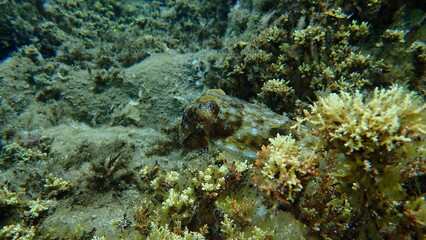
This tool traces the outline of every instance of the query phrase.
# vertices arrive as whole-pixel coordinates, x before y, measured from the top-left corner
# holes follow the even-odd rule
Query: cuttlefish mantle
[[[269,143],[268,139],[277,135],[277,134],[298,136],[305,133],[307,129],[295,129],[291,128],[296,122],[282,115],[276,113],[265,107],[250,103],[234,97],[226,95],[224,91],[220,89],[212,89],[207,91],[194,102],[187,106],[184,111],[181,124],[180,136],[183,146],[188,149],[196,149],[211,146],[226,151],[239,154],[246,158],[255,159],[262,145],[266,145]]]

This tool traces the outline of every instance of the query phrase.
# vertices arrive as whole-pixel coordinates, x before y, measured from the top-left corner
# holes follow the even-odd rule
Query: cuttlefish
[[[286,135],[290,134],[298,138],[309,133],[308,128],[292,128],[297,122],[285,116],[275,113],[266,107],[255,104],[230,96],[226,95],[224,91],[220,89],[212,89],[207,91],[195,101],[186,107],[183,114],[180,131],[180,136],[183,146],[188,149],[196,149],[208,146],[216,148],[251,159],[257,159],[257,153],[261,148],[262,145],[268,145],[268,138],[275,137],[277,134]]]

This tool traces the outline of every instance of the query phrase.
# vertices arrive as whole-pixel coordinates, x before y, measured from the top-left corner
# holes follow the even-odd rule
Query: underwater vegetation
[[[325,1],[303,0],[188,0],[140,1],[94,0],[0,1],[0,239],[242,239],[426,239],[426,26],[426,10],[422,1],[373,0]]]
[[[425,11],[409,7],[417,5],[416,0],[405,3],[397,1],[336,1],[320,2],[308,1],[265,1],[262,10],[268,13],[262,16],[253,15],[240,19],[230,19],[241,23],[246,20],[245,29],[250,29],[258,34],[240,34],[231,39],[225,47],[228,51],[224,55],[211,58],[212,66],[206,72],[205,82],[208,86],[222,89],[228,94],[247,100],[256,100],[265,104],[274,111],[292,116],[300,115],[307,106],[306,104],[317,99],[315,92],[327,89],[335,92],[367,89],[372,90],[376,87],[388,87],[392,84],[399,83],[406,84],[411,89],[424,94],[425,74],[425,36],[424,17],[416,14]],[[255,3],[244,9],[244,0],[240,6],[232,10],[237,17],[249,11],[257,11]]]
[[[296,140],[290,135],[273,137],[269,146],[263,147],[256,162],[255,177],[256,185],[272,200],[283,203],[298,219],[307,224],[322,237],[328,239],[343,238],[373,238],[422,239],[425,235],[425,193],[422,184],[425,171],[426,104],[419,97],[400,86],[394,86],[387,90],[376,89],[370,97],[358,92],[352,93],[330,94],[322,97],[305,112],[305,117],[298,119],[298,126],[304,122],[313,128],[318,139],[313,147],[307,147]]]

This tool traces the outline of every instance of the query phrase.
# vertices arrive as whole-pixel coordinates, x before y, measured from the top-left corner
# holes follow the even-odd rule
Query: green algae
[[[314,133],[323,141],[316,140],[318,145],[310,148],[288,136],[271,139],[271,144],[260,152],[257,162],[256,177],[259,187],[271,198],[284,199],[295,203],[292,210],[299,219],[309,225],[323,238],[358,238],[365,235],[373,238],[392,237],[404,239],[414,239],[424,234],[423,214],[419,209],[423,208],[424,195],[422,191],[407,192],[405,186],[419,181],[424,174],[424,160],[426,116],[425,105],[418,96],[399,86],[395,86],[388,90],[375,90],[370,98],[359,93],[351,94],[343,92],[322,97],[305,112],[305,117],[298,122],[307,122],[318,132]]]
[[[423,109],[425,89],[425,43],[424,9],[419,1],[378,1],[360,0],[321,2],[308,0],[294,1],[259,0],[225,1],[84,1],[80,0],[26,1],[0,1],[0,117],[2,121],[0,128],[0,237],[8,239],[248,239],[340,239],[344,236],[358,239],[399,237],[406,239],[420,239],[425,237],[425,207],[424,200],[425,152],[422,128],[385,129],[370,127],[380,117],[364,119],[364,125],[346,124],[328,120],[324,126],[318,125],[331,102],[356,93],[365,104],[378,86],[386,94],[396,82],[406,86],[401,94],[409,98],[382,96],[389,101],[382,106],[396,111],[388,114],[385,122],[397,119],[403,126],[424,125]],[[293,118],[304,117],[315,142],[310,147],[320,146],[307,172],[296,163],[276,166],[282,176],[266,176],[273,184],[268,185],[250,168],[262,166],[237,155],[230,156],[208,147],[194,151],[183,150],[179,136],[180,118],[186,106],[196,99],[208,88],[221,88],[229,95],[267,106],[279,114],[285,113]],[[352,104],[344,101],[344,106],[330,109],[350,113]],[[296,167],[294,182],[285,182],[283,177]],[[358,115],[341,114],[343,120],[358,120]],[[292,187],[292,195],[282,194],[288,187]],[[410,111],[400,112],[407,104]]]

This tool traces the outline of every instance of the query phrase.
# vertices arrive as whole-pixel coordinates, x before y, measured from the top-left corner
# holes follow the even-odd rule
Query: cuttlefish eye
[[[198,109],[201,110],[212,110],[214,106],[213,102],[211,101],[210,101],[205,104],[200,103],[198,106]]]
[[[218,114],[220,110],[218,104],[214,101],[208,101],[206,102],[202,102],[197,105],[198,111],[197,110],[198,115],[205,119],[210,119],[215,118]]]

